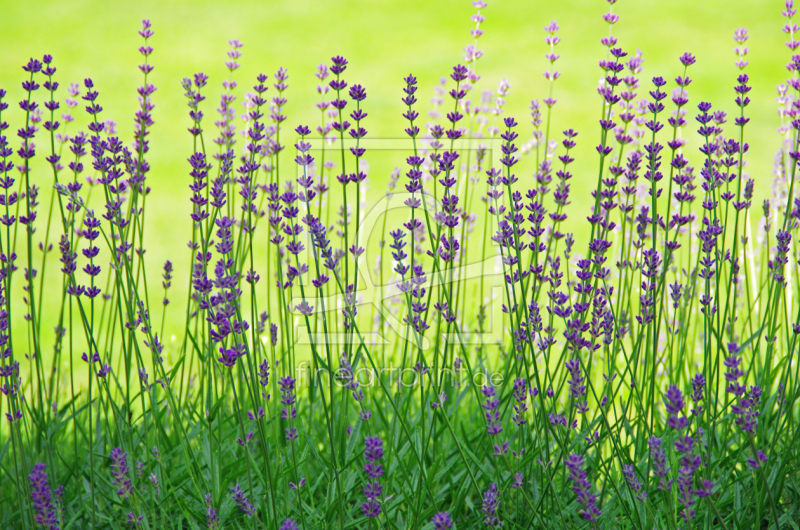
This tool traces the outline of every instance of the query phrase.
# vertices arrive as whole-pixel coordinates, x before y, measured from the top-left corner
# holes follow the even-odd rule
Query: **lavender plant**
[[[159,264],[147,259],[148,196],[165,178],[150,169],[151,135],[157,91],[149,76],[157,65],[155,27],[144,19],[133,139],[121,139],[103,107],[103,88],[89,79],[70,84],[62,101],[54,57],[31,58],[23,67],[23,99],[15,110],[0,87],[0,319],[0,522],[4,528],[412,529],[519,528],[795,528],[800,516],[798,341],[800,334],[800,190],[794,186],[800,155],[800,47],[793,0],[784,4],[789,79],[778,88],[779,136],[772,196],[754,211],[755,181],[747,167],[751,96],[746,29],[735,29],[730,96],[735,116],[689,95],[689,68],[703,60],[679,49],[672,70],[645,78],[642,53],[611,33],[620,18],[608,0],[596,105],[601,109],[594,175],[572,175],[579,134],[558,116],[558,98],[558,22],[544,27],[547,93],[531,101],[529,132],[504,111],[510,84],[480,91],[478,40],[490,11],[484,0],[473,0],[469,44],[436,91],[427,120],[420,111],[417,76],[398,74],[396,112],[406,120],[404,152],[375,206],[369,193],[367,126],[382,118],[373,110],[363,67],[337,55],[315,69],[319,126],[288,125],[289,71],[258,75],[247,93],[237,92],[244,44],[231,39],[213,137],[205,127],[210,77],[199,71],[183,79],[192,149],[184,155],[190,209],[185,269],[176,255]],[[575,176],[594,187],[586,216],[570,215]],[[44,305],[56,308],[57,320],[44,322]],[[376,255],[374,274],[364,265]]]

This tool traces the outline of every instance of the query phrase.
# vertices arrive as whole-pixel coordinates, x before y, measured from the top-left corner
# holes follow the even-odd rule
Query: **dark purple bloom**
[[[255,515],[255,508],[250,502],[247,497],[241,489],[238,483],[236,486],[230,489],[232,495],[235,502],[242,512],[249,516]]]
[[[344,57],[340,56],[336,56],[331,59],[333,66],[329,69],[337,76],[344,72],[348,63],[348,62]]]
[[[587,521],[592,522],[596,521],[601,512],[597,505],[597,496],[591,492],[591,485],[587,478],[584,458],[577,453],[573,453],[563,461],[569,473],[569,479],[573,484],[572,488],[576,495],[579,503],[583,506],[578,513],[584,517]]]
[[[355,376],[353,368],[351,364],[344,353],[343,354],[340,360],[340,368],[337,374],[337,378],[343,383],[344,387],[352,392],[352,397],[358,402],[363,402],[364,398],[364,394],[362,389],[360,389],[360,384],[358,380]]]
[[[69,237],[67,234],[63,234],[60,241],[59,248],[61,255],[60,262],[61,260],[62,266],[61,271],[65,274],[70,275],[74,273],[77,268],[76,259],[78,254],[71,250]]]
[[[702,415],[703,411],[702,403],[704,398],[703,394],[706,383],[705,377],[699,371],[691,380],[692,389],[691,400],[695,403],[695,407],[691,411],[693,415],[698,416]]]
[[[220,347],[219,351],[221,355],[217,360],[223,365],[229,368],[235,366],[237,359],[245,353],[236,348],[230,348]]]
[[[714,482],[709,480],[704,479],[701,483],[701,487],[693,492],[700,498],[705,498],[710,497],[713,493]]]
[[[667,423],[672,428],[680,431],[681,430],[688,426],[688,420],[682,415],[685,404],[684,398],[682,393],[675,385],[670,385],[665,396],[665,403],[667,411],[670,416]]]
[[[434,525],[434,530],[449,530],[452,528],[453,524],[450,514],[447,512],[439,512],[433,516],[431,520]]]
[[[383,457],[383,441],[377,437],[367,437],[365,440],[365,450],[364,455],[366,462],[364,465],[364,470],[368,478],[364,488],[363,492],[367,500],[361,506],[362,513],[367,517],[375,518],[381,513],[381,507],[379,500],[382,494],[382,486],[378,480],[383,474],[383,467],[379,462]]]
[[[280,530],[298,530],[298,524],[292,519],[290,518],[283,521],[280,527]]]
[[[262,387],[267,387],[269,383],[270,369],[269,362],[265,359],[259,366],[259,373],[258,371],[259,378],[259,382]]]
[[[743,395],[745,391],[745,386],[737,381],[745,374],[740,368],[741,362],[739,355],[739,347],[734,343],[729,343],[728,348],[730,355],[725,358],[724,365],[728,369],[725,373],[725,379],[728,383],[726,388],[727,392],[731,393],[738,398]]]
[[[486,410],[485,415],[487,432],[491,435],[495,435],[499,434],[503,431],[501,422],[500,421],[500,412],[498,409],[500,402],[496,397],[494,386],[485,386],[481,391],[486,398],[486,403],[480,405]]]
[[[678,477],[677,481],[679,489],[679,500],[683,508],[680,514],[687,523],[695,517],[695,512],[693,507],[696,502],[694,483],[694,474],[700,464],[700,457],[690,453],[684,455],[681,459],[681,466],[678,471]]]
[[[309,305],[307,301],[302,301],[301,303],[295,306],[295,310],[299,312],[301,315],[308,316],[312,316],[314,307]]]
[[[414,125],[414,120],[418,119],[419,113],[413,109],[413,105],[418,101],[414,94],[417,92],[417,77],[410,75],[403,79],[406,82],[406,86],[403,90],[405,94],[401,101],[407,106],[407,110],[403,115],[409,122],[409,127],[405,129],[406,134],[412,138],[416,138],[419,133],[419,127]],[[411,157],[416,159],[417,157]]]
[[[211,493],[209,493],[204,496],[204,499],[206,508],[207,530],[219,530],[219,519],[218,512],[213,506],[213,502]]]
[[[111,451],[110,456],[112,462],[111,466],[111,470],[113,478],[113,484],[118,487],[117,494],[124,498],[128,498],[132,492],[132,486],[129,476],[129,470],[127,462],[127,453],[123,451],[121,447],[116,447]]]
[[[162,285],[164,289],[164,298],[162,304],[165,306],[169,304],[169,301],[167,297],[167,293],[170,286],[171,288],[171,284],[173,269],[173,265],[168,259],[164,265],[164,272],[162,276],[163,280]]]
[[[627,465],[623,465],[622,472],[633,495],[635,495],[638,500],[643,501],[647,498],[647,493],[642,489],[642,485],[637,476],[634,465],[629,464]]]
[[[43,463],[37,463],[28,477],[29,479],[32,502],[36,524],[43,526],[51,530],[58,530],[60,527],[59,517],[53,502],[48,477]]]
[[[285,429],[286,435],[286,441],[295,440],[298,436],[296,427],[291,426],[291,420],[295,419],[297,415],[296,402],[296,397],[294,393],[296,380],[287,375],[279,380],[279,385],[282,393],[281,402],[283,406],[281,418],[290,421],[290,427]]]
[[[691,53],[687,52],[680,57],[680,62],[686,67],[690,66],[696,62],[696,58]]]
[[[520,427],[528,421],[524,418],[527,411],[527,401],[528,393],[526,380],[520,378],[515,380],[513,393],[515,401],[514,408],[515,413],[511,419]]]
[[[496,483],[491,483],[488,490],[484,494],[482,507],[484,524],[490,527],[500,527],[503,523],[500,521],[497,513],[501,502],[499,499],[498,491],[498,487]]]
[[[762,463],[767,462],[768,458],[764,452],[760,450],[756,450],[755,458],[748,458],[747,461],[752,469],[759,469]]]
[[[588,405],[585,399],[587,388],[584,383],[585,379],[581,373],[580,361],[576,358],[566,362],[565,365],[570,375],[569,384],[570,392],[570,396],[573,400],[574,405],[578,413],[585,414],[588,410]]]
[[[273,347],[276,346],[278,339],[278,328],[277,324],[273,323],[270,326],[270,342]]]

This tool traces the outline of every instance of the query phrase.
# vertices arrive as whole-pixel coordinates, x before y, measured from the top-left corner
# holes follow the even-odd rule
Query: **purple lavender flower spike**
[[[701,416],[703,412],[702,402],[704,401],[704,390],[706,383],[705,377],[699,371],[691,380],[692,389],[691,400],[695,403],[695,407],[691,411],[694,416]]]
[[[700,463],[700,457],[687,454],[681,460],[681,466],[678,471],[679,501],[683,508],[680,513],[681,516],[687,523],[695,518],[694,504],[696,503],[694,483],[694,474]]]
[[[146,19],[142,21],[142,28],[138,34],[144,39],[144,43],[138,50],[144,59],[144,63],[138,66],[140,70],[144,75],[144,84],[136,89],[140,99],[140,108],[136,111],[134,123],[134,135],[133,150],[137,155],[132,175],[131,184],[137,188],[140,193],[147,193],[144,184],[146,175],[150,168],[144,157],[149,150],[149,142],[147,138],[154,123],[152,119],[152,112],[154,108],[151,97],[156,90],[155,86],[146,80],[155,67],[149,63],[149,58],[153,51],[153,47],[149,45],[148,41],[154,34],[151,22]]]
[[[527,383],[525,379],[520,378],[515,380],[514,385],[513,395],[516,402],[514,408],[515,413],[512,418],[515,424],[520,427],[526,423],[525,413],[527,412],[527,398],[529,393],[527,389]]]
[[[167,260],[164,265],[164,272],[162,276],[163,279],[162,286],[165,290],[164,297],[161,304],[165,306],[169,304],[169,299],[167,298],[167,294],[168,290],[171,286],[172,275],[173,271],[173,266],[171,262]]]
[[[378,479],[383,476],[384,471],[382,466],[379,462],[383,457],[383,441],[377,437],[367,437],[365,440],[365,450],[364,455],[366,462],[364,465],[364,470],[368,478],[363,491],[367,501],[361,504],[361,510],[364,516],[371,518],[377,518],[381,512],[381,506],[379,502],[382,495],[382,486]]]
[[[298,524],[292,519],[290,518],[283,521],[280,527],[280,530],[298,530]]]
[[[585,399],[587,388],[584,383],[585,379],[581,372],[580,362],[577,358],[566,362],[565,365],[570,375],[569,385],[570,389],[570,395],[573,400],[574,405],[578,413],[583,414],[588,413],[588,404]]]
[[[701,482],[701,487],[693,492],[700,498],[705,498],[710,497],[713,493],[714,482],[706,479]]]
[[[640,501],[644,501],[647,497],[647,493],[643,490],[642,485],[636,474],[635,467],[630,464],[622,466],[622,472],[633,495]]]
[[[754,458],[748,458],[747,461],[750,466],[753,470],[760,469],[761,465],[769,460],[767,456],[762,450],[757,450]]]
[[[122,497],[127,499],[132,494],[132,487],[129,475],[129,470],[127,462],[127,454],[120,447],[116,447],[111,451],[110,456],[112,462],[111,469],[113,480],[113,484],[118,487],[117,494]]]
[[[573,453],[563,461],[569,473],[569,479],[573,484],[572,488],[577,496],[579,502],[583,507],[577,512],[585,519],[591,523],[596,521],[601,512],[597,505],[597,496],[591,492],[591,484],[587,479],[584,459],[580,454]]]
[[[434,530],[448,530],[452,529],[453,523],[450,514],[447,512],[439,512],[433,516],[431,520],[434,525]]]
[[[242,512],[251,517],[255,514],[255,508],[250,502],[247,497],[241,489],[238,483],[236,486],[230,489],[234,501]]]
[[[682,415],[685,404],[684,398],[682,393],[675,385],[670,385],[665,396],[665,404],[667,412],[670,416],[667,423],[670,428],[680,431],[688,426],[688,420]]]
[[[213,507],[213,502],[211,493],[209,493],[204,496],[204,500],[206,508],[206,512],[207,530],[219,530],[219,518],[217,509]]]
[[[224,366],[228,368],[233,368],[236,364],[239,357],[245,353],[235,348],[230,348],[220,347],[219,351],[221,355],[217,360]]]
[[[47,474],[45,470],[45,464],[41,463],[37,463],[28,477],[29,478],[32,503],[36,525],[40,525],[52,530],[60,530],[60,522],[56,508],[53,503],[51,491]]]
[[[726,391],[737,397],[741,397],[745,391],[745,386],[737,381],[745,375],[740,367],[741,363],[741,359],[739,355],[740,350],[737,344],[733,342],[728,344],[729,356],[725,358],[724,365],[728,370],[724,373],[727,384]]]
[[[260,385],[265,388],[267,387],[269,383],[270,371],[270,367],[269,362],[265,359],[259,366],[259,370],[258,372]]]
[[[503,431],[501,422],[500,421],[500,412],[498,409],[500,405],[500,401],[496,397],[496,393],[493,386],[485,386],[481,391],[486,398],[486,403],[480,405],[486,410],[485,415],[487,432],[491,435],[495,435],[499,434]]]
[[[289,376],[279,379],[279,385],[282,393],[281,402],[283,406],[281,418],[285,420],[294,420],[297,416],[296,401],[296,397],[294,393],[296,380]],[[285,429],[286,437],[286,441],[296,440],[298,437],[297,429],[292,426]]]
[[[499,518],[497,513],[501,502],[499,499],[498,487],[496,483],[492,483],[484,494],[482,506],[484,524],[489,527],[499,527],[503,525]]]

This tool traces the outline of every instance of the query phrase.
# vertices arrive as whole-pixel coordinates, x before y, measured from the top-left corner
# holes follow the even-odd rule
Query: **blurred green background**
[[[340,53],[350,60],[346,81],[363,84],[368,90],[366,127],[370,138],[399,138],[405,125],[400,101],[403,76],[413,72],[420,80],[419,109],[426,116],[435,83],[461,60],[462,48],[472,42],[469,32],[474,9],[469,1],[390,0],[358,1],[169,1],[107,2],[94,1],[14,2],[4,0],[0,18],[0,85],[9,92],[9,103],[21,100],[22,65],[29,57],[54,56],[62,103],[67,85],[91,76],[99,92],[104,118],[116,119],[120,136],[130,143],[136,102],[135,88],[141,83],[138,29],[142,18],[150,18],[154,31],[151,81],[157,86],[151,141],[147,232],[146,241],[151,298],[158,302],[158,279],[165,258],[174,261],[177,270],[172,292],[174,325],[168,324],[166,337],[183,323],[187,258],[185,243],[190,239],[188,158],[192,148],[188,112],[179,81],[201,70],[210,76],[204,106],[206,133],[212,138],[222,80],[228,77],[223,65],[230,38],[244,42],[242,66],[237,72],[237,111],[241,113],[241,96],[253,85],[258,72],[273,74],[280,65],[289,69],[285,131],[299,124],[318,124],[315,66]],[[730,113],[735,109],[733,88],[738,71],[734,65],[733,30],[745,26],[750,32],[751,122],[746,131],[749,169],[761,198],[770,191],[772,158],[779,144],[775,86],[789,76],[784,66],[790,58],[782,31],[781,0],[621,0],[613,8],[622,17],[613,29],[621,47],[632,54],[641,49],[645,58],[641,95],[651,88],[648,80],[657,74],[671,80],[683,70],[677,58],[687,50],[697,55],[697,64],[690,68],[690,119],[694,116],[697,102],[705,100]],[[546,96],[544,27],[551,19],[560,23],[559,68],[552,131],[574,128],[580,132],[575,156],[571,218],[582,220],[590,191],[596,183],[599,101],[595,91],[601,72],[596,63],[606,55],[599,39],[609,30],[600,18],[609,5],[602,0],[519,1],[489,1],[479,47],[485,54],[478,64],[479,90],[494,89],[503,77],[511,83],[506,112],[522,124],[518,130],[523,141],[530,139],[529,101]],[[381,198],[392,167],[403,164],[403,155],[370,157],[369,203]],[[42,148],[34,161],[34,181],[47,190],[53,186]],[[52,343],[52,323],[60,298],[56,289],[45,309],[45,349]],[[21,304],[12,324],[16,335],[25,337],[20,291],[13,293],[13,304]],[[14,103],[8,115],[10,137],[25,117]],[[43,193],[37,237],[44,238],[44,213],[50,193]],[[524,161],[517,170],[524,183],[535,169],[531,161]],[[86,127],[82,105],[75,111],[80,118],[70,132]],[[696,127],[693,118],[683,134],[691,138]],[[293,156],[291,147],[283,153],[287,165]],[[47,272],[57,281],[57,266]]]

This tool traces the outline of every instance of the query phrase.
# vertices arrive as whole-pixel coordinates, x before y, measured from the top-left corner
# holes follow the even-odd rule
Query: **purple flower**
[[[417,111],[413,110],[413,105],[418,101],[414,94],[417,92],[417,77],[410,75],[403,79],[406,83],[406,86],[403,90],[406,95],[402,98],[402,102],[407,106],[407,110],[403,115],[409,122],[409,127],[405,129],[406,134],[412,138],[416,138],[419,133],[419,127],[414,125],[414,120],[418,118],[419,114]],[[419,157],[410,157],[416,159]],[[410,174],[408,178],[412,178]],[[414,191],[408,190],[412,193]],[[420,164],[422,161],[420,158]]]
[[[118,487],[117,494],[122,497],[127,499],[132,492],[132,486],[129,476],[129,470],[127,462],[127,454],[119,446],[111,450],[110,457],[112,461],[111,470],[113,478],[113,484]]]
[[[748,458],[747,461],[749,465],[750,465],[752,469],[759,469],[761,464],[767,462],[768,458],[764,452],[758,449],[755,454],[755,458]]]
[[[363,402],[364,398],[363,390],[360,389],[360,384],[358,380],[355,376],[353,368],[351,364],[348,360],[345,353],[343,353],[340,362],[340,368],[337,374],[337,378],[343,383],[344,387],[352,392],[352,397],[358,402]]]
[[[238,484],[230,489],[232,495],[235,502],[242,512],[249,516],[255,515],[255,508],[250,502]]]
[[[703,411],[702,403],[704,399],[703,395],[706,382],[705,378],[702,373],[698,373],[692,378],[691,383],[693,392],[690,397],[695,404],[695,407],[691,411],[693,415],[698,416],[702,415]]]
[[[690,454],[685,454],[681,460],[681,466],[678,471],[678,477],[677,481],[679,489],[679,500],[683,508],[680,514],[687,523],[695,517],[695,512],[693,507],[696,502],[694,485],[694,474],[700,463],[700,457]]]
[[[493,386],[485,386],[481,391],[486,398],[486,403],[480,405],[486,410],[485,415],[487,432],[491,435],[495,435],[499,434],[503,431],[501,422],[500,421],[500,412],[498,409],[501,402],[495,396],[495,390]]]
[[[218,512],[213,506],[213,502],[211,493],[209,493],[204,496],[204,499],[206,508],[207,530],[219,530],[219,521]]]
[[[643,501],[647,498],[647,493],[642,490],[642,485],[637,476],[633,465],[627,464],[629,465],[623,465],[622,472],[633,495],[635,495],[638,500]]]
[[[584,457],[576,453],[572,453],[564,462],[566,467],[569,472],[569,479],[573,484],[572,488],[577,496],[578,502],[584,507],[577,512],[584,517],[587,521],[592,522],[596,521],[601,512],[597,505],[597,496],[591,492],[591,484],[587,479],[587,475],[584,469],[585,465]]]
[[[646,443],[650,446],[650,458],[653,463],[653,474],[659,478],[658,489],[666,491],[672,488],[672,481],[666,479],[670,469],[667,466],[667,454],[661,444],[661,439],[654,436]]]
[[[367,475],[368,479],[365,485],[363,492],[367,500],[361,506],[362,513],[367,517],[373,518],[378,516],[381,512],[381,508],[379,501],[382,494],[382,486],[378,480],[383,474],[383,467],[379,462],[383,457],[383,441],[377,437],[367,437],[365,440],[365,450],[364,455],[366,462],[364,465],[364,470]]]
[[[292,519],[290,518],[283,521],[280,527],[280,530],[298,530],[298,524]]]
[[[60,241],[59,248],[61,255],[61,260],[62,266],[61,270],[64,274],[71,275],[77,268],[76,260],[77,256],[77,253],[71,251],[69,237],[67,234],[63,234]]]
[[[581,373],[580,361],[576,358],[566,362],[565,365],[570,375],[569,384],[570,392],[570,396],[573,400],[574,405],[578,413],[583,414],[589,411],[588,404],[585,399],[587,388],[584,383],[585,379]]]
[[[670,428],[680,431],[688,426],[688,421],[685,417],[681,415],[685,406],[684,398],[682,393],[675,385],[670,385],[665,396],[665,403],[667,411],[670,416],[667,423]]]
[[[725,373],[725,379],[728,383],[726,388],[727,392],[731,393],[738,398],[743,395],[745,391],[745,386],[737,381],[744,376],[744,372],[740,369],[741,359],[738,355],[740,351],[738,345],[732,342],[728,344],[728,348],[730,355],[725,358],[724,365],[728,369]]]
[[[259,377],[259,382],[262,387],[267,387],[269,383],[270,369],[269,363],[266,359],[259,365],[259,369],[258,373]]]
[[[138,34],[144,39],[144,43],[138,50],[143,57],[144,63],[138,66],[144,76],[143,84],[136,89],[140,102],[140,108],[135,112],[134,129],[134,137],[133,150],[137,153],[132,173],[132,184],[138,187],[140,192],[144,192],[143,185],[146,174],[149,170],[149,164],[144,160],[144,156],[149,150],[149,143],[147,137],[153,124],[152,113],[154,106],[151,99],[152,94],[156,91],[156,87],[147,81],[148,76],[155,67],[149,63],[149,56],[154,52],[147,40],[154,35],[150,21],[145,19],[142,23],[142,28]]]
[[[434,530],[449,530],[452,528],[453,524],[450,514],[447,512],[439,512],[433,516],[431,520],[434,525]]]
[[[270,342],[273,347],[276,346],[278,339],[278,328],[277,324],[273,323],[271,324],[270,325]]]
[[[173,271],[173,265],[168,259],[164,265],[164,272],[162,276],[163,280],[162,285],[164,289],[164,298],[162,304],[165,306],[169,304],[169,299],[168,301],[167,294],[168,290],[171,286],[172,275]]]
[[[484,524],[490,527],[499,527],[503,524],[499,519],[497,513],[501,502],[498,495],[498,487],[496,483],[491,483],[488,490],[484,494],[482,507]]]
[[[45,464],[41,463],[37,463],[29,475],[30,488],[35,520],[36,524],[46,527],[50,530],[58,530],[60,526],[59,518],[55,507],[52,500],[51,491],[49,484],[48,476],[45,470]]]
[[[310,306],[307,301],[303,300],[299,305],[295,306],[295,310],[301,314],[307,317],[313,315],[313,306]]]
[[[279,384],[282,396],[281,403],[284,406],[282,410],[281,418],[290,421],[290,427],[285,429],[287,442],[298,438],[297,429],[292,426],[291,420],[295,419],[297,415],[296,402],[296,396],[294,395],[296,379],[287,376],[279,379]]]
[[[705,498],[710,497],[713,493],[714,482],[709,480],[702,480],[700,488],[693,492],[700,498]]]
[[[237,348],[232,349],[230,348],[220,347],[219,351],[222,356],[217,359],[221,364],[231,369],[235,365],[238,358],[245,354]]]
[[[512,420],[520,427],[528,421],[524,418],[527,411],[527,401],[528,393],[526,380],[521,378],[515,379],[513,393],[515,401],[514,408],[515,413],[512,417]]]
[[[158,477],[153,473],[151,473],[148,478],[149,481],[156,494],[158,494],[160,490],[160,483]]]

